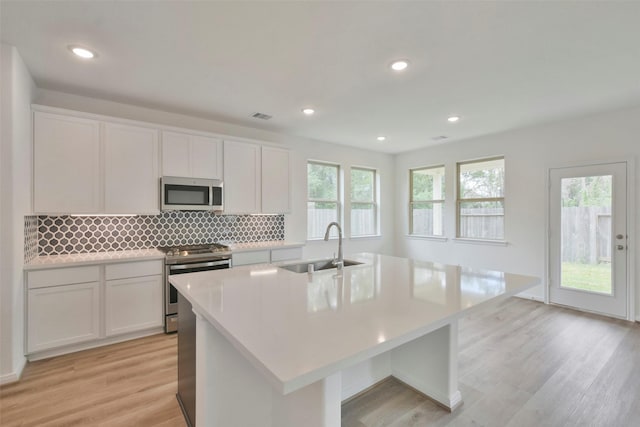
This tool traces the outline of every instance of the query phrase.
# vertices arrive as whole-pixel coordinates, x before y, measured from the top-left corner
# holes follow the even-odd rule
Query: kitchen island
[[[255,265],[216,271],[186,274],[170,278],[171,282],[192,305],[196,318],[196,422],[198,426],[267,426],[280,427],[315,426],[336,427],[340,425],[341,402],[392,375],[452,410],[462,402],[457,385],[457,321],[474,309],[521,292],[539,283],[534,277],[364,253],[347,257],[362,264],[345,268],[341,273],[334,269],[307,273],[295,273],[271,264]]]

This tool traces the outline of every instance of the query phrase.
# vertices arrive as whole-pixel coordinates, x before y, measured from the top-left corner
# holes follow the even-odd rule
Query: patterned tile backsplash
[[[25,262],[29,262],[38,256],[38,217],[34,215],[25,216],[24,233],[24,254]]]
[[[141,249],[165,246],[219,242],[228,243],[238,243],[280,240],[284,240],[284,215],[216,215],[209,212],[173,211],[154,216],[150,215],[132,216],[25,216],[25,260],[28,256],[49,255]]]

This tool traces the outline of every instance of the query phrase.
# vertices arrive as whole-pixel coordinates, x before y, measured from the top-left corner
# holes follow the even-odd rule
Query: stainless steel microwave
[[[165,176],[161,178],[161,210],[165,211],[170,210],[191,210],[214,211],[223,211],[223,184],[222,180],[179,177]]]

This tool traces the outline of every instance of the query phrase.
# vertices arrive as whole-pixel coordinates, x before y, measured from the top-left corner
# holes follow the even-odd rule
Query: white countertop
[[[287,241],[264,241],[262,242],[257,242],[235,243],[228,244],[231,251],[236,253],[239,252],[247,252],[259,250],[281,249],[288,248],[302,247],[305,245],[304,243]]]
[[[446,265],[366,253],[345,257],[365,264],[345,268],[340,277],[335,270],[317,271],[313,274],[295,273],[267,264],[238,267],[230,269],[170,276],[170,281],[192,304],[194,309],[222,333],[281,392],[288,393],[353,364],[382,353],[441,327],[453,320],[464,316],[471,310],[492,299],[514,295],[539,283],[539,279],[527,276]]]
[[[24,271],[61,267],[68,267],[77,265],[94,264],[101,264],[119,262],[140,261],[165,258],[165,254],[157,249],[143,249],[139,250],[131,250],[106,252],[84,253],[57,255],[40,256],[25,264]]]
[[[38,256],[29,262],[25,263],[24,270],[32,270],[62,267],[69,267],[77,265],[94,264],[103,264],[116,262],[139,261],[155,259],[165,259],[164,252],[154,248],[152,249],[130,250],[118,251],[53,255]],[[229,244],[231,251],[236,253],[250,251],[300,247],[304,246],[304,243],[285,241],[267,241],[263,242],[254,242]]]

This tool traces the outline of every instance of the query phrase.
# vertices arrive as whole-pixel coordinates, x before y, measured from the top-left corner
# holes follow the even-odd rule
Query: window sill
[[[468,244],[488,245],[497,246],[508,246],[508,242],[504,240],[494,240],[484,239],[462,238],[453,238],[452,240],[457,243]]]
[[[424,240],[436,241],[441,242],[445,242],[449,240],[447,237],[441,236],[437,236],[417,235],[413,235],[409,234],[404,237],[411,239]]]
[[[382,238],[382,235],[378,234],[374,235],[369,235],[355,236],[351,236],[350,235],[349,240],[378,240]]]
[[[307,243],[322,242],[324,241],[324,238],[308,238],[306,241]],[[338,240],[338,237],[330,237],[329,240],[330,241],[334,240]]]

